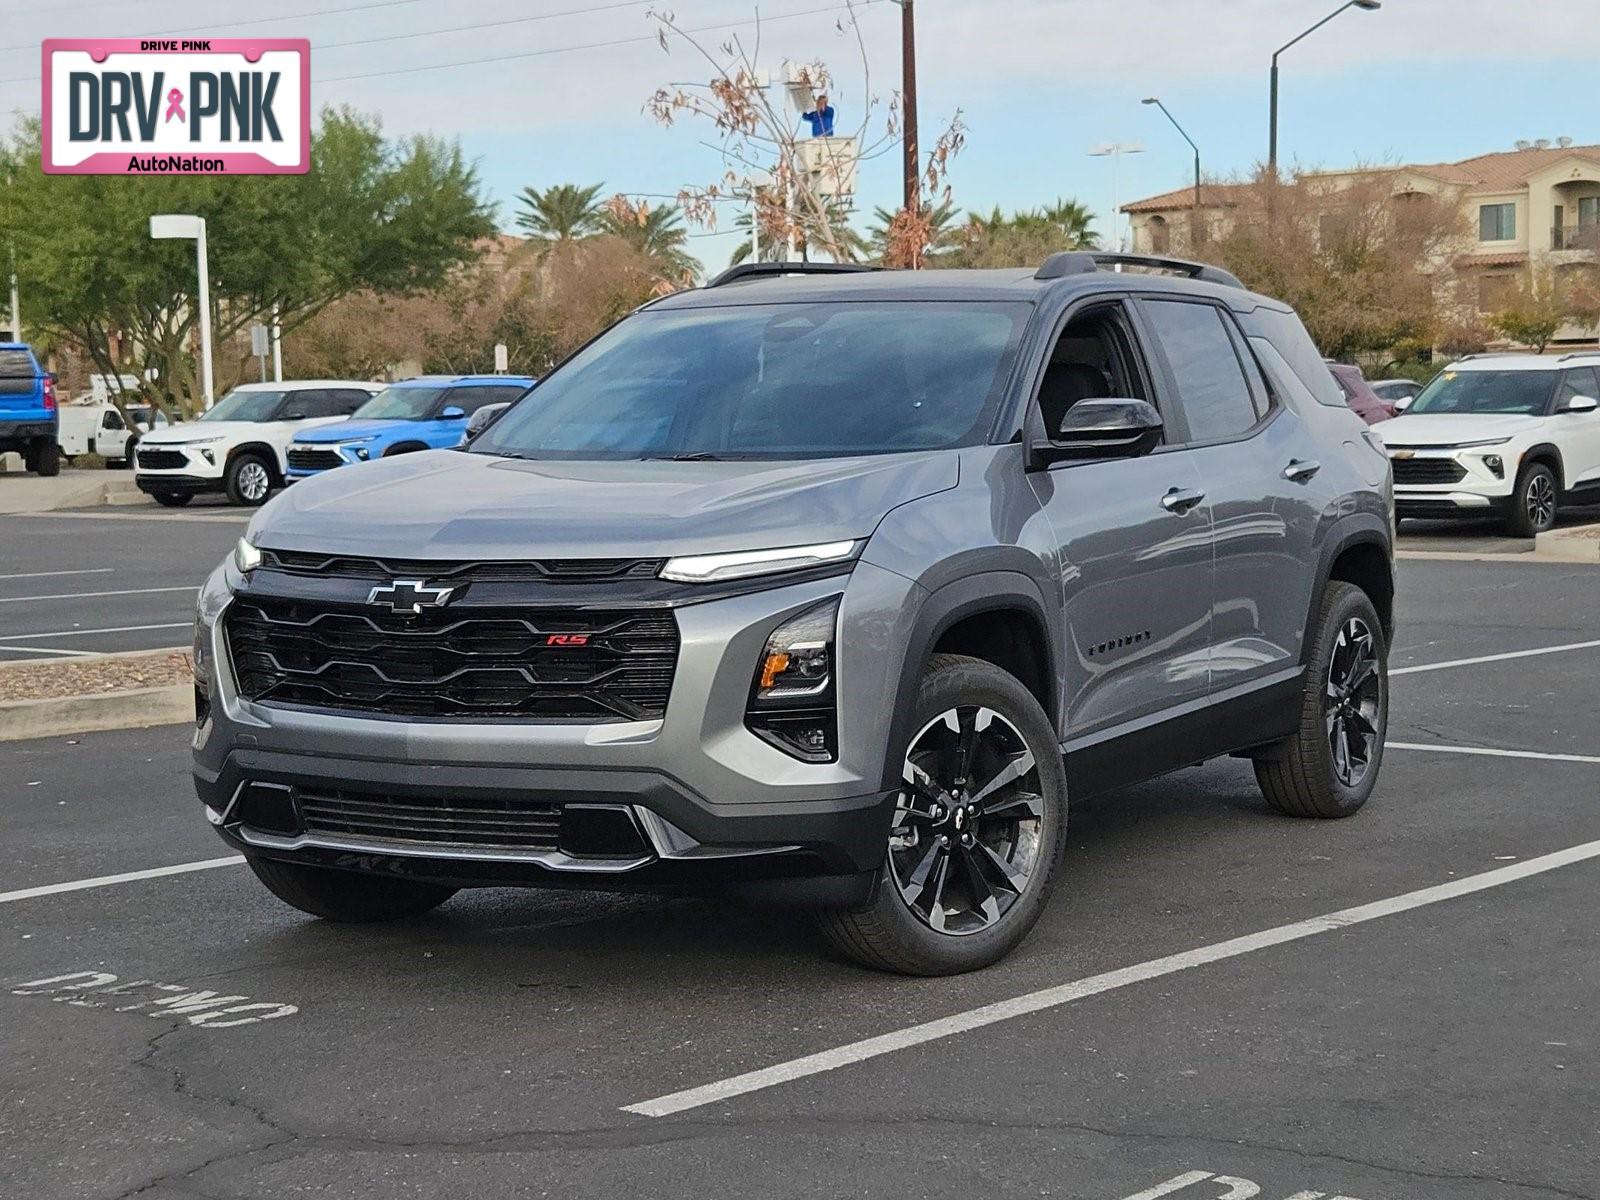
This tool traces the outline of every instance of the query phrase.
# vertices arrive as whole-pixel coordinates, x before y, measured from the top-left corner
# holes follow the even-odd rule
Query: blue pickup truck
[[[54,377],[42,368],[28,345],[14,342],[0,342],[0,453],[13,452],[22,455],[27,470],[43,476],[55,476],[60,470],[59,422]]]

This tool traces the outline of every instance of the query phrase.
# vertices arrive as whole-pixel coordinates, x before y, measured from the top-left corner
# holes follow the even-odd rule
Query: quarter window
[[[1176,383],[1179,403],[1192,441],[1205,442],[1240,435],[1257,423],[1258,416],[1250,388],[1222,314],[1211,305],[1168,301],[1146,301],[1144,306],[1155,339],[1165,354]]]
[[[1507,241],[1516,239],[1516,208],[1514,203],[1500,203],[1502,204],[1482,205],[1479,210],[1480,241]]]

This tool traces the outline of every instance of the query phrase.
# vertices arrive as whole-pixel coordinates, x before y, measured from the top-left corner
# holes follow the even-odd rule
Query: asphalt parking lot
[[[175,727],[8,744],[0,796],[0,1193],[22,1197],[897,1196],[1035,1195],[1100,1200],[1505,1200],[1600,1196],[1600,923],[1600,648],[1596,569],[1507,559],[1490,562],[1403,561],[1389,748],[1376,797],[1354,820],[1317,824],[1269,816],[1246,763],[1224,760],[1076,807],[1063,881],[1033,937],[1006,963],[961,979],[915,980],[872,974],[834,960],[792,916],[699,900],[503,891],[464,894],[412,924],[368,928],[323,926],[278,904],[226,855],[201,817],[187,778],[187,730]],[[206,566],[238,533],[220,525],[192,528],[193,556]],[[196,869],[77,888],[85,880],[187,864]]]
[[[181,510],[100,511],[6,516],[0,529],[0,661],[135,650],[188,644],[196,586],[232,547],[251,517],[251,510],[210,506]]]

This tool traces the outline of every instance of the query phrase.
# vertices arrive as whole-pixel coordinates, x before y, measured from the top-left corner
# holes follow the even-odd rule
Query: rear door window
[[[1191,441],[1208,442],[1239,436],[1253,427],[1259,418],[1252,392],[1221,311],[1211,304],[1147,299],[1140,303],[1153,337],[1168,362]]]

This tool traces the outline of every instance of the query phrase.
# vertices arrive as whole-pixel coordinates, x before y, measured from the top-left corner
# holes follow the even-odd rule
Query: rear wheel
[[[253,507],[263,504],[269,496],[273,481],[271,469],[265,460],[258,455],[247,453],[236,456],[228,465],[225,480],[225,488],[227,496],[233,504]]]
[[[1066,841],[1066,779],[1057,738],[1040,704],[1015,677],[985,661],[939,654],[924,673],[915,700],[913,734],[903,756],[902,782],[879,881],[866,905],[823,912],[822,931],[839,950],[867,966],[906,974],[949,975],[988,966],[1006,955],[1028,934],[1042,910]]]
[[[1263,752],[1255,761],[1255,773],[1264,796],[1273,808],[1287,815],[1326,818],[1347,817],[1361,808],[1373,792],[1381,763],[1387,723],[1387,648],[1381,623],[1367,594],[1352,584],[1335,581],[1327,586],[1309,660],[1297,734]]]
[[[1535,462],[1525,465],[1519,474],[1506,519],[1508,531],[1514,536],[1525,538],[1533,537],[1554,527],[1557,510],[1557,485],[1553,471],[1545,463]]]
[[[42,439],[33,443],[31,447],[31,455],[25,455],[25,464],[29,470],[43,477],[53,477],[58,475],[61,469],[62,457],[59,445],[54,440]]]
[[[154,500],[160,505],[167,507],[182,507],[188,505],[193,498],[192,494],[186,493],[156,492],[152,494]]]
[[[336,922],[366,923],[401,919],[425,913],[452,897],[457,889],[441,884],[253,858],[248,863],[259,880],[280,900],[308,914]]]

